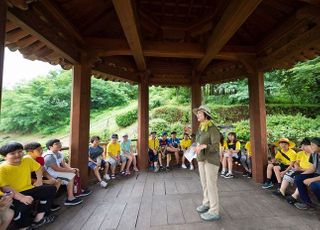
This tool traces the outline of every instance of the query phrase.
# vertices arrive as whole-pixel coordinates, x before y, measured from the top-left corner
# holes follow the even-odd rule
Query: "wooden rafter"
[[[137,74],[135,73],[130,72],[118,67],[116,67],[106,64],[98,64],[93,67],[93,71],[104,74],[109,75],[111,75],[113,79],[115,79],[132,83],[137,83],[139,82],[139,78]]]
[[[139,71],[145,71],[146,69],[146,65],[142,50],[142,46],[139,31],[138,33],[137,21],[131,0],[113,0],[113,3],[123,30],[125,34],[128,43],[131,50]]]
[[[64,29],[64,31],[68,33],[76,39],[79,44],[83,45],[84,43],[84,41],[80,33],[79,32],[70,22],[63,14],[59,8],[50,0],[41,0],[40,3],[41,4],[42,4],[53,17],[56,21],[56,23],[59,23]]]
[[[207,66],[210,62],[219,52],[223,47],[252,13],[260,3],[263,0],[249,0],[251,1],[243,0],[233,0],[227,7],[222,17],[217,25],[214,29],[208,41],[207,45],[208,45],[205,56],[202,59],[197,66],[196,69],[198,72],[202,72]]]
[[[73,63],[77,63],[80,59],[80,54],[76,48],[68,43],[47,25],[44,21],[40,19],[30,10],[22,11],[16,8],[8,8],[7,18],[22,29],[27,32],[35,36],[42,42],[50,48],[56,51],[57,54]]]

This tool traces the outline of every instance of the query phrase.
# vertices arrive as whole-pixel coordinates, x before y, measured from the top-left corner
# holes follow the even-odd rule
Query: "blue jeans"
[[[304,203],[311,204],[311,202],[310,198],[308,194],[307,187],[303,182],[304,180],[315,177],[320,176],[317,174],[313,173],[311,174],[301,174],[296,176],[295,179],[295,183],[297,186],[299,193],[301,199]],[[320,201],[320,181],[318,181],[311,183],[310,186],[311,191],[313,192],[319,201]]]

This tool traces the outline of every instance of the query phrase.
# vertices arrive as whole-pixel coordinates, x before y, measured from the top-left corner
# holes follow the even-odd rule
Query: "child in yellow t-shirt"
[[[192,144],[192,140],[189,138],[189,134],[188,133],[184,133],[184,137],[180,142],[181,149],[183,152],[182,162],[182,166],[181,167],[185,169],[188,167],[185,164],[185,159],[186,159],[184,155],[185,153],[189,148]],[[191,161],[190,164],[190,170],[193,170],[194,168],[194,167]]]
[[[48,185],[44,186],[42,184],[42,170],[40,164],[28,157],[23,157],[23,146],[17,142],[10,142],[0,147],[0,154],[5,157],[5,162],[0,165],[0,187],[6,191],[11,190],[13,193],[13,208],[15,212],[14,219],[15,225],[19,228],[25,228],[30,227],[37,228],[45,224],[53,222],[56,218],[53,216],[44,216],[49,210],[57,189],[53,186]],[[34,219],[31,218],[30,213],[31,205],[35,199],[40,200],[40,201],[37,207],[37,213]],[[37,179],[33,185],[31,182],[31,172],[35,172]]]
[[[286,196],[286,189],[288,188],[289,184],[294,184],[294,177],[298,175],[310,168],[312,167],[312,165],[309,161],[312,152],[310,139],[306,138],[305,138],[301,141],[300,145],[301,151],[296,154],[296,160],[293,165],[293,166],[283,177],[282,184],[281,182],[281,187],[275,191],[274,192],[275,195],[278,195],[284,197]],[[296,189],[294,193],[290,196],[287,198],[288,202],[292,204],[296,202],[299,194],[298,189]]]
[[[111,174],[110,178],[113,179],[115,179],[115,172],[116,166],[120,164],[120,155],[121,147],[119,142],[118,141],[118,135],[116,134],[112,134],[111,138],[111,142],[107,145],[107,153],[106,162],[107,160],[106,169],[106,173],[107,173],[109,169],[109,164],[111,169]]]
[[[285,174],[287,172],[292,168],[294,163],[296,160],[296,152],[292,149],[295,145],[296,144],[286,138],[281,138],[279,141],[275,142],[275,146],[279,147],[278,151],[275,156],[275,158],[268,162],[267,173],[267,178],[266,182],[262,185],[262,188],[267,189],[272,188],[273,184],[271,180],[272,174],[274,172],[278,183],[277,185],[279,189],[281,185],[282,178]]]
[[[237,136],[235,132],[229,132],[228,135],[227,139],[224,144],[224,151],[222,161],[222,167],[221,176],[228,179],[234,177],[233,174],[232,169],[233,171],[233,161],[239,159],[239,155],[238,154],[240,151],[241,145],[239,141],[237,140]]]
[[[252,151],[250,141],[248,141],[247,143],[246,141],[245,147],[244,147],[246,151],[244,155],[241,156],[240,160],[242,165],[246,171],[243,175],[244,176],[250,178],[252,177]]]

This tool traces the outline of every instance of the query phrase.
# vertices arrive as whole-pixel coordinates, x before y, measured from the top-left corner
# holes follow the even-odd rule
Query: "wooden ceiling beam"
[[[214,29],[209,39],[208,40],[206,53],[197,66],[196,69],[198,72],[202,72],[207,66],[211,61],[220,51],[231,38],[237,31],[240,27],[252,13],[261,2],[263,0],[233,0],[227,7],[222,16],[220,20]]]
[[[143,55],[147,57],[190,58],[198,59],[203,58],[205,54],[205,50],[203,46],[199,44],[195,43],[156,42],[146,41],[145,40],[143,50]],[[132,52],[125,40],[117,39],[93,38],[85,38],[87,45],[91,49],[95,49],[98,56],[114,56],[121,55],[128,56],[132,55]],[[255,55],[255,50],[253,47],[243,46],[226,46],[213,58],[215,59],[232,60],[237,59],[237,55]]]
[[[131,83],[138,83],[139,81],[139,77],[137,73],[128,72],[121,68],[112,66],[107,64],[97,64],[91,69],[94,71],[104,74],[111,75],[113,79],[116,79],[121,81],[125,81]]]
[[[80,59],[80,52],[75,47],[70,45],[67,41],[64,40],[54,31],[42,20],[35,15],[32,10],[22,11],[16,8],[8,8],[7,18],[22,29],[27,32],[35,36],[46,45],[50,48],[56,51],[57,54],[73,63],[77,63]]]
[[[64,29],[64,31],[68,33],[78,41],[80,45],[84,45],[84,41],[80,33],[79,32],[72,24],[63,14],[59,8],[55,5],[55,3],[50,0],[41,0],[40,3],[40,4],[44,6],[48,13],[50,13],[57,23],[61,25]]]
[[[141,40],[140,34],[139,34],[138,30],[137,21],[131,0],[113,0],[113,4],[118,16],[123,30],[135,61],[137,65],[139,71],[144,71],[146,70],[146,66],[145,59],[143,55]]]

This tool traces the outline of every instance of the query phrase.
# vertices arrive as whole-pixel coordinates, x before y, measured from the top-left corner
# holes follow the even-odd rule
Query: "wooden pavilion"
[[[207,83],[215,83],[248,77],[250,101],[250,127],[252,148],[254,153],[253,175],[256,182],[262,182],[264,178],[264,170],[267,160],[266,115],[264,92],[264,72],[276,68],[287,68],[299,61],[310,59],[320,54],[320,0],[314,0],[172,0],[54,0],[1,0],[0,5],[0,86],[2,89],[2,80],[4,53],[4,46],[13,51],[18,49],[27,59],[44,61],[53,64],[59,64],[65,69],[73,69],[73,79],[71,121],[71,164],[81,169],[83,181],[87,182],[87,154],[89,129],[90,97],[90,75],[107,80],[122,81],[138,84],[139,95],[138,108],[139,121],[138,138],[138,161],[141,168],[146,168],[148,161],[147,150],[148,128],[148,86],[153,85],[171,86],[176,85],[189,86],[192,90],[192,108],[201,105],[201,86]],[[198,126],[193,118],[193,129]]]

